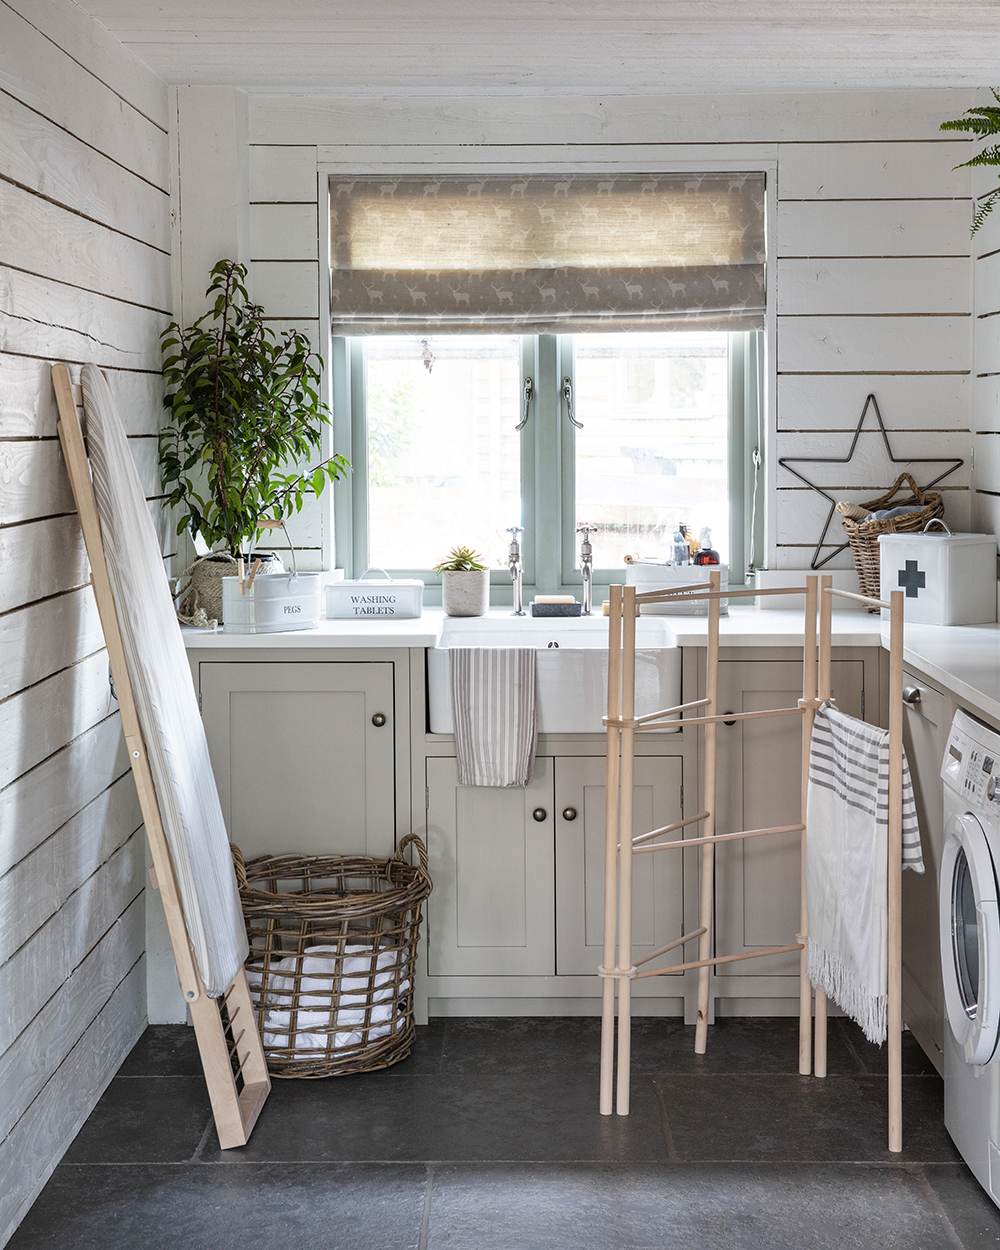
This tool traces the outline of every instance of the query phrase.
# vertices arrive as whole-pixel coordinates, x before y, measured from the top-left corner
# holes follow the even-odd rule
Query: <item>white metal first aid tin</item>
[[[880,596],[886,601],[892,591],[904,590],[904,620],[915,623],[942,625],[970,625],[994,622],[997,618],[997,540],[993,534],[955,534],[929,531],[921,534],[880,534]],[[882,617],[888,617],[888,611],[883,608]]]
[[[424,581],[415,579],[390,579],[387,575],[381,580],[342,580],[328,584],[326,588],[326,613],[328,619],[413,619],[422,616]]]

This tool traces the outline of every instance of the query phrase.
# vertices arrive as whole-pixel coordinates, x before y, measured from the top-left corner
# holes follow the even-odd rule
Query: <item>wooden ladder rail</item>
[[[162,900],[182,993],[191,1014],[221,1148],[228,1149],[245,1145],[269,1093],[271,1085],[246,978],[242,968],[219,1000],[207,997],[187,931],[175,870],[163,826],[130,680],[103,545],[100,522],[79,415],[79,388],[74,388],[66,365],[53,365],[52,376],[59,415],[57,428],[91,568],[91,580],[104,635],[129,758],[153,861],[153,875]]]
[[[806,883],[807,796],[810,744],[815,711],[832,693],[832,599],[835,595],[890,609],[890,711],[888,871],[888,1146],[893,1153],[902,1149],[901,1084],[902,650],[902,592],[893,591],[890,603],[832,588],[832,576],[808,576],[804,587],[722,591],[715,572],[709,585],[637,594],[634,587],[610,587],[606,835],[604,960],[598,973],[603,977],[600,1113],[629,1114],[631,980],[697,969],[699,974],[695,1053],[704,1053],[709,1019],[711,969],[717,965],[799,950],[799,1073],[827,1076],[827,1001],[824,992],[816,990],[814,1032],[812,988],[807,977],[808,911]],[[711,957],[714,890],[714,849],[716,843],[800,830],[800,931],[794,944],[734,955]],[[802,697],[798,707],[747,713],[717,713],[720,599],[750,597],[762,594],[805,594]],[[801,764],[801,822],[797,825],[720,835],[714,834],[716,751],[715,734],[719,721],[799,714],[803,717]],[[634,713],[635,619],[641,604],[708,599],[708,647],[706,698],[638,718]],[[705,809],[698,815],[634,838],[631,829],[631,763],[635,733],[688,726],[705,728]],[[633,855],[661,850],[692,848],[701,845],[700,928],[633,963],[631,941],[631,883]],[[699,958],[664,968],[639,971],[638,965],[699,938]],[[649,839],[699,822],[706,826],[706,836],[647,846]],[[618,1063],[617,1100],[613,1096],[615,989],[618,985]],[[705,715],[669,720],[689,708],[705,708]]]

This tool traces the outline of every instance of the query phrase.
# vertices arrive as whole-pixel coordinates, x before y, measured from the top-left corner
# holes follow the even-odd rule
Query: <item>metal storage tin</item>
[[[904,621],[940,625],[968,625],[994,622],[997,618],[997,540],[993,534],[959,534],[928,532],[919,534],[884,534],[880,536],[880,597],[887,601],[891,591],[904,589]],[[882,617],[888,619],[888,610],[882,609]]]
[[[367,581],[363,579],[345,580],[328,584],[326,590],[326,613],[328,619],[418,619],[422,614],[424,581],[415,579],[390,579],[386,574],[382,580]]]
[[[258,574],[244,594],[240,594],[240,580],[237,576],[223,577],[223,604],[224,632],[234,634],[263,634],[316,628],[320,615],[320,575],[315,573],[282,573]]]

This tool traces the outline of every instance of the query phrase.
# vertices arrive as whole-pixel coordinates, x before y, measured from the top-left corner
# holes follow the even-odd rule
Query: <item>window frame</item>
[[[521,337],[521,377],[532,377],[534,394],[527,421],[520,435],[523,587],[526,599],[537,593],[578,593],[582,586],[575,505],[575,430],[568,418],[560,391],[566,376],[575,384],[573,335],[525,335]],[[335,561],[348,577],[359,577],[367,570],[367,493],[368,471],[363,337],[333,336],[331,352],[335,448],[353,464],[349,478],[334,485]],[[730,584],[745,585],[748,567],[758,546],[749,533],[754,467],[746,449],[758,445],[762,411],[761,379],[762,335],[759,331],[729,333],[729,422],[728,485],[730,501]],[[386,568],[391,577],[420,578],[426,582],[425,601],[429,606],[440,601],[440,586],[431,569]],[[509,573],[503,568],[491,569],[491,606],[504,606],[512,601]],[[594,568],[595,600],[621,573],[621,569]]]

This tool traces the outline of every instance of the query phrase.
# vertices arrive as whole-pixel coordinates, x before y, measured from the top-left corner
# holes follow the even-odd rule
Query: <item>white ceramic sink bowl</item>
[[[428,650],[428,671],[430,730],[435,733],[454,733],[448,652],[451,647],[532,647],[538,650],[537,683],[539,728],[540,733],[603,733],[602,719],[607,713],[607,659],[608,621],[602,617],[575,619],[493,617],[447,618],[438,648]],[[661,621],[654,618],[637,620],[636,711],[640,715],[679,704],[681,651],[670,643]]]

